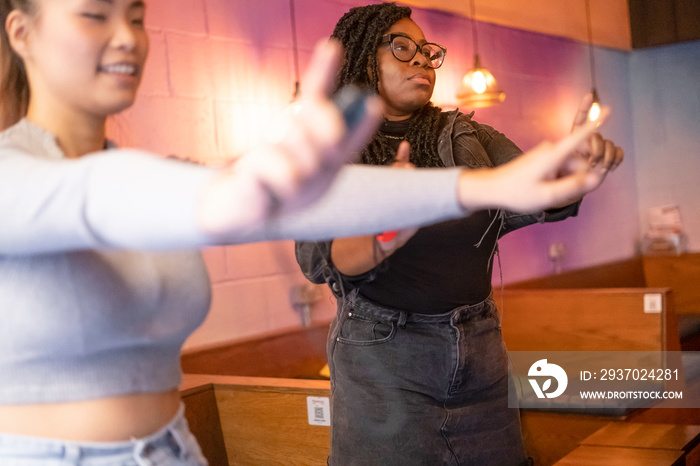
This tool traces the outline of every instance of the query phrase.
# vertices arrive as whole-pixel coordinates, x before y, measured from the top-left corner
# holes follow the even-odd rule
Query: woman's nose
[[[427,67],[428,65],[428,61],[426,57],[423,54],[421,50],[418,50],[413,58],[411,62],[413,66]]]
[[[136,49],[138,45],[138,41],[136,34],[130,22],[126,20],[117,22],[112,41],[113,46],[118,49],[128,51],[132,51]]]

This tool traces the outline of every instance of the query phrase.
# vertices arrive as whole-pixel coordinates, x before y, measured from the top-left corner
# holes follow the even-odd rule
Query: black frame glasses
[[[391,33],[383,35],[382,39],[388,38],[388,40],[383,40],[380,45],[389,43],[392,54],[396,59],[402,62],[408,62],[413,59],[418,51],[420,50],[427,62],[427,66],[433,69],[439,68],[444,62],[447,51],[446,47],[435,43],[431,43],[427,42],[422,45],[420,45],[407,35],[402,33]],[[409,42],[401,43],[396,39],[406,40]],[[406,46],[410,47],[407,51],[401,49]]]

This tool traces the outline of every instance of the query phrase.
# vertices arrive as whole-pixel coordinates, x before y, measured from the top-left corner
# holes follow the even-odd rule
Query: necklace
[[[406,138],[402,136],[395,136],[387,134],[380,132],[380,134],[381,136],[389,139],[399,140],[403,140]]]

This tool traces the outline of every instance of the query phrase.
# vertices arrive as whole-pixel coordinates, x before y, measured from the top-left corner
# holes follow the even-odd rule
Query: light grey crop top
[[[0,404],[13,404],[73,401],[176,388],[180,381],[179,352],[184,341],[205,318],[210,302],[210,285],[206,269],[196,248],[212,243],[197,227],[194,214],[199,190],[213,173],[213,169],[162,159],[142,151],[115,149],[73,160],[65,159],[53,136],[25,119],[0,134]],[[370,167],[345,167],[325,198],[299,213],[282,217],[263,227],[227,239],[230,243],[293,238],[315,240],[338,236],[365,234],[464,216],[455,195],[459,170],[392,170]]]

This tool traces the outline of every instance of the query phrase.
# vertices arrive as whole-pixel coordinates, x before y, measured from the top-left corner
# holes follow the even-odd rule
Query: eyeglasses
[[[379,45],[390,43],[393,56],[398,60],[402,62],[410,62],[420,49],[421,54],[426,58],[427,64],[430,68],[437,69],[443,64],[445,57],[447,51],[445,47],[434,43],[425,43],[422,45],[417,44],[413,39],[404,34],[390,33],[382,37],[389,39],[383,41]]]

